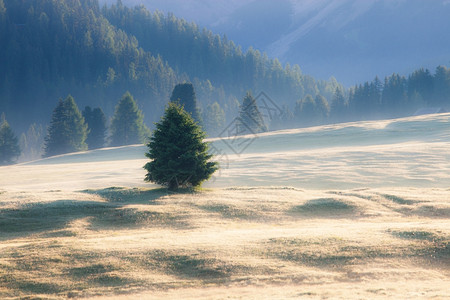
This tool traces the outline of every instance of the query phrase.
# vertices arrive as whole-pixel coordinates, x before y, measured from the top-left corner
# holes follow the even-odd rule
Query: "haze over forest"
[[[66,1],[30,0],[18,2],[0,0],[0,43],[5,46],[0,49],[0,110],[21,140],[21,146],[35,158],[40,151],[52,111],[60,98],[73,97],[80,110],[88,106],[101,109],[110,123],[119,99],[128,91],[134,97],[148,127],[159,119],[175,85],[182,82],[193,82],[201,116],[206,120],[204,127],[210,137],[216,136],[237,117],[245,94],[250,90],[256,97],[262,91],[269,97],[277,114],[275,119],[266,120],[268,130],[302,127],[341,122],[410,116],[421,110],[442,111],[449,110],[450,70],[446,67],[449,38],[445,33],[449,6],[447,1],[297,1],[214,1],[214,5],[203,1],[100,1],[94,0]]]
[[[123,4],[130,5],[142,4],[151,10],[159,10],[165,13],[172,12],[177,16],[197,23],[210,29],[215,33],[224,34],[245,49],[252,47],[268,54],[272,58],[276,57],[283,63],[299,64],[303,72],[319,79],[326,79],[333,76],[347,87],[365,81],[371,80],[377,75],[382,78],[395,72],[406,75],[421,67],[432,69],[439,65],[449,65],[450,39],[448,35],[450,7],[450,2],[445,0],[430,1],[422,0],[313,0],[256,0],[230,0],[207,1],[189,0],[185,1],[169,0],[124,0]],[[116,0],[101,0],[101,3],[114,3]]]

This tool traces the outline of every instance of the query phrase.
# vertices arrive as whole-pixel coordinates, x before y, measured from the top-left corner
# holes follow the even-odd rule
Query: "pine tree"
[[[73,97],[69,95],[65,100],[59,100],[57,107],[53,110],[52,118],[45,141],[45,150],[44,157],[80,151],[87,150],[86,138],[87,136],[87,127]]]
[[[256,101],[253,97],[249,91],[243,99],[243,104],[241,105],[239,114],[238,131],[239,134],[255,134],[268,131],[262,116],[257,106]]]
[[[144,143],[149,135],[149,130],[145,125],[143,121],[144,117],[142,111],[138,107],[132,95],[127,91],[116,106],[115,113],[111,125],[111,145],[116,146],[129,145],[133,144]]]
[[[95,149],[102,148],[105,144],[105,139],[107,127],[106,126],[106,118],[101,108],[95,108],[93,111],[90,106],[86,106],[82,113],[86,123],[88,127],[88,133],[86,141],[89,149]]]
[[[201,115],[197,103],[196,96],[193,85],[190,83],[184,83],[182,84],[177,84],[174,88],[171,95],[170,100],[172,102],[176,102],[183,106],[185,111],[189,113],[197,123],[201,125],[202,123]]]
[[[144,181],[151,181],[166,186],[172,190],[182,187],[195,187],[200,185],[203,181],[208,179],[218,168],[217,163],[209,160],[213,157],[208,152],[209,144],[203,141],[206,135],[187,112],[179,104],[171,102],[166,109],[164,115],[156,125],[156,128],[148,144],[149,152],[145,155],[152,160],[143,167],[148,171]]]
[[[19,146],[17,137],[14,134],[3,113],[0,120],[0,165],[10,164],[11,163],[20,156],[21,151]]]
[[[345,98],[342,91],[339,87],[337,87],[331,103],[330,112],[330,119],[331,121],[336,123],[341,122],[346,119],[347,105]]]

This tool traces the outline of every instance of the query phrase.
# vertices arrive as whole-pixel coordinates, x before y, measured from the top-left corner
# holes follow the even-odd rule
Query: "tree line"
[[[433,76],[428,70],[419,69],[406,78],[397,74],[385,78],[383,85],[377,76],[373,81],[358,85],[345,91],[337,87],[330,105],[323,95],[308,95],[296,102],[293,111],[288,106],[282,106],[267,125],[259,108],[260,105],[249,91],[245,95],[236,117],[238,121],[237,134],[255,134],[266,131],[293,127],[310,126],[348,121],[376,119],[380,117],[398,117],[411,115],[417,110],[424,107],[435,107],[448,108],[450,91],[450,69],[440,65]],[[149,128],[145,124],[143,114],[130,92],[126,92],[117,104],[109,128],[103,110],[99,107],[93,109],[87,105],[81,113],[72,95],[60,100],[54,109],[45,139],[42,138],[42,127],[32,124],[26,133],[21,134],[20,145],[3,113],[0,125],[0,164],[9,164],[19,156],[22,148],[30,158],[37,158],[43,145],[43,157],[79,151],[100,148],[106,145],[117,146],[141,143],[145,143],[150,134]],[[194,87],[192,83],[175,84],[169,102],[179,105],[188,112],[195,122],[212,136],[220,134],[225,128],[225,112],[216,101],[200,112]]]
[[[450,69],[445,66],[438,66],[434,74],[427,69],[418,69],[406,77],[395,73],[381,81],[377,76],[373,81],[356,85],[348,89],[337,87],[330,102],[322,94],[308,95],[296,101],[294,107],[283,106],[279,115],[272,123],[271,129],[279,129],[291,127],[304,127],[331,123],[404,117],[423,113],[420,111],[435,112],[450,112]]]

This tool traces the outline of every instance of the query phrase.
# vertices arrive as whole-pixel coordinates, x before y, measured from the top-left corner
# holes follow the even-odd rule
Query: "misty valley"
[[[441,36],[449,1],[396,0],[362,1],[252,0],[235,1],[85,0],[0,0],[0,225],[0,299],[446,299],[450,292],[450,70],[448,58],[440,52],[447,45]],[[418,42],[430,46],[415,57]],[[411,56],[401,54],[409,44]]]

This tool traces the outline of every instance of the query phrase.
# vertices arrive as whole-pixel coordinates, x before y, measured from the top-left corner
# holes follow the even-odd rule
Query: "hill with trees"
[[[37,158],[40,152],[45,130],[58,99],[68,94],[73,95],[80,107],[96,107],[100,124],[94,148],[104,146],[105,123],[113,124],[107,135],[113,134],[120,125],[109,122],[115,113],[117,100],[126,91],[130,92],[136,105],[135,109],[143,114],[142,126],[149,126],[159,119],[176,85],[192,83],[198,106],[198,120],[204,119],[204,125],[210,136],[217,136],[239,115],[240,103],[248,90],[255,96],[262,91],[269,95],[278,113],[264,122],[268,130],[325,124],[353,120],[361,120],[412,115],[421,108],[430,107],[450,109],[450,73],[446,66],[439,66],[434,74],[424,69],[419,69],[407,77],[397,74],[353,87],[347,90],[333,78],[328,81],[317,80],[303,73],[298,65],[281,65],[280,61],[252,48],[244,51],[231,40],[170,14],[165,15],[158,11],[151,12],[143,6],[125,7],[120,0],[113,5],[100,7],[97,0],[58,1],[44,0],[0,1],[0,51],[0,112],[4,112],[11,126],[19,136],[24,158]],[[87,140],[93,137],[89,128]],[[139,134],[139,142],[144,140],[143,134]],[[268,112],[260,107],[261,114]],[[123,144],[117,140],[112,145]],[[257,106],[261,104],[256,96]]]
[[[0,49],[0,98],[0,112],[5,112],[12,125],[19,130],[26,131],[31,123],[46,123],[57,99],[70,93],[81,106],[101,107],[107,116],[113,115],[116,98],[128,90],[133,94],[146,117],[145,122],[149,125],[160,117],[175,85],[181,82],[190,82],[194,84],[201,109],[216,102],[223,108],[228,118],[235,116],[238,107],[237,103],[248,90],[258,91],[263,89],[273,97],[288,104],[307,94],[320,93],[329,99],[338,83],[334,80],[329,82],[319,81],[303,74],[298,66],[282,66],[278,60],[272,59],[254,49],[243,52],[240,47],[227,39],[170,14],[166,16],[157,11],[152,13],[142,6],[131,8],[123,6],[120,1],[109,7],[100,8],[97,0],[61,1],[39,0],[1,1],[0,20],[0,44],[6,45]]]
[[[299,64],[304,72],[318,78],[327,78],[333,76],[346,86],[371,80],[377,74],[382,78],[396,72],[408,74],[422,67],[432,69],[441,64],[449,64],[448,51],[450,44],[448,37],[448,29],[450,25],[450,4],[448,0],[436,0],[432,1],[420,0],[373,0],[369,1],[353,0],[214,0],[214,5],[204,5],[205,1],[191,0],[153,0],[149,1],[135,0],[123,0],[128,6],[142,3],[151,10],[159,9],[165,12],[172,12],[177,16],[193,21],[214,31],[222,33],[245,49],[252,47],[268,53],[269,57],[276,57],[283,63],[287,62]],[[117,0],[99,0],[103,3],[113,3]]]

